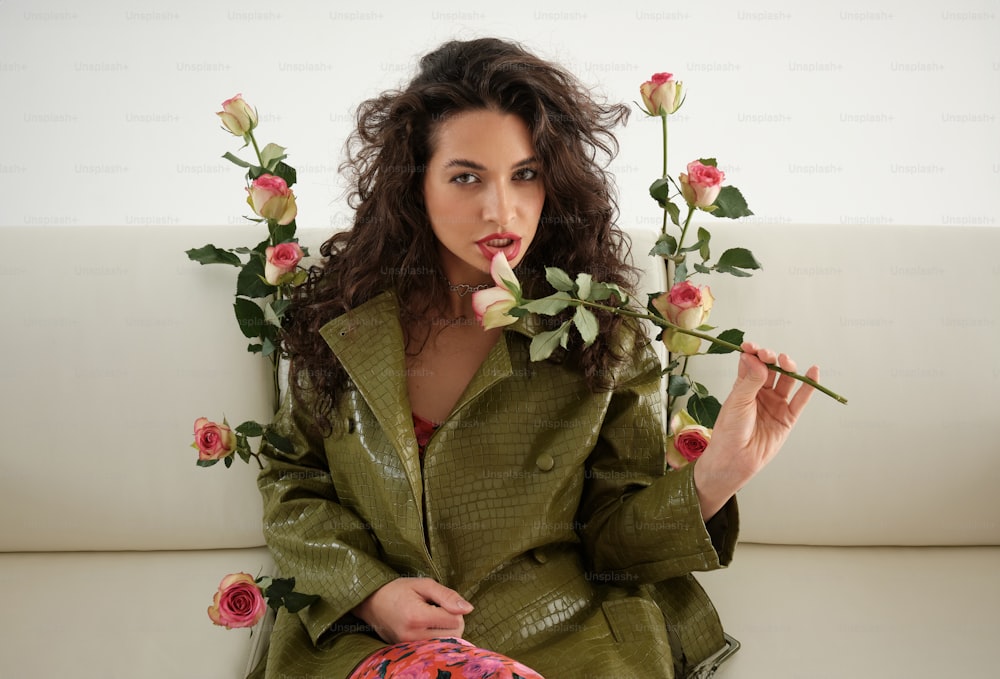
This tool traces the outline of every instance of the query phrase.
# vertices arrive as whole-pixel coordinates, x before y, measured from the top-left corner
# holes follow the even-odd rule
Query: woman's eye
[[[474,174],[468,173],[463,173],[453,177],[452,182],[459,184],[470,184],[474,183],[479,180]]]
[[[515,179],[529,181],[538,178],[538,171],[532,168],[521,168],[515,175]]]

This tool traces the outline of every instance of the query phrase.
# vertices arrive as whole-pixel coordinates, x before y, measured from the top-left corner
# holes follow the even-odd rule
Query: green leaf
[[[208,244],[200,248],[187,250],[186,253],[191,260],[196,261],[203,265],[216,263],[227,264],[235,266],[239,266],[243,264],[238,256],[231,251],[227,250],[221,249],[211,244]]]
[[[558,291],[569,292],[573,291],[574,285],[572,279],[564,270],[556,267],[545,267],[546,279],[551,286]]]
[[[560,345],[562,337],[567,334],[570,327],[570,321],[566,321],[557,329],[540,333],[533,337],[529,348],[530,360],[535,361],[546,360],[555,351],[556,347]]]
[[[260,151],[260,156],[262,164],[269,172],[272,172],[279,161],[284,160],[288,155],[284,153],[285,148],[273,143],[269,143]]]
[[[690,385],[689,379],[684,375],[670,375],[668,382],[668,387],[667,391],[670,396],[677,397],[683,396],[689,391]]]
[[[262,436],[264,431],[264,427],[258,423],[252,420],[241,423],[238,427],[234,428],[236,432],[250,437],[255,437]]]
[[[261,355],[265,357],[272,355],[277,350],[277,346],[273,341],[272,337],[268,336],[263,338]]]
[[[265,428],[263,436],[264,440],[279,451],[288,454],[294,454],[294,447],[290,440],[274,431],[273,429]]]
[[[580,334],[585,346],[590,346],[597,337],[599,326],[596,316],[590,310],[583,306],[578,306],[573,318],[573,322]]]
[[[250,163],[243,160],[234,155],[230,152],[226,152],[222,157],[222,158],[226,159],[240,167],[245,168],[249,168],[253,166]]]
[[[706,397],[710,395],[706,387],[700,383],[694,381],[691,386],[692,386],[692,391],[697,395],[701,397]]]
[[[725,250],[717,262],[717,267],[732,267],[744,269],[761,269],[761,265],[750,250],[738,247]]]
[[[713,205],[717,208],[710,213],[716,217],[723,217],[733,219],[754,215],[749,209],[746,201],[739,190],[733,186],[723,186]]]
[[[218,463],[218,459],[198,459],[195,464],[200,467],[209,467],[214,465]]]
[[[316,595],[308,595],[292,591],[284,596],[284,607],[291,613],[295,613],[318,601],[320,597]]]
[[[549,316],[555,315],[561,312],[571,303],[572,299],[567,293],[560,291],[546,297],[535,300],[531,300],[521,305],[519,308],[528,312]]]
[[[251,353],[260,353],[262,350],[262,345],[258,343],[253,343],[247,346],[247,351]]]
[[[287,185],[290,187],[297,182],[297,174],[295,169],[283,162],[278,162],[274,168],[273,167],[270,173],[285,180]]]
[[[583,273],[578,273],[575,283],[577,291],[577,297],[580,299],[590,301],[592,278],[591,274]]]
[[[260,298],[270,296],[273,292],[274,288],[262,280],[264,273],[264,264],[261,257],[251,257],[247,263],[243,266],[237,278],[237,287],[236,294],[243,297],[254,298]]]
[[[687,401],[686,408],[691,417],[697,421],[700,425],[710,428],[714,428],[716,420],[721,409],[721,405],[718,400],[711,396],[703,397],[693,394]]]
[[[693,263],[693,267],[698,273],[707,274],[713,270],[701,263]]]
[[[649,253],[650,256],[658,256],[665,257],[675,255],[677,248],[677,243],[676,238],[669,234],[661,234],[657,240],[654,246]]]
[[[234,310],[241,331],[246,338],[255,338],[259,336],[262,328],[266,323],[262,309],[257,303],[250,299],[243,297],[236,297],[234,305]]]
[[[294,218],[288,225],[279,225],[275,222],[271,222],[275,225],[271,229],[270,233],[271,237],[271,241],[274,245],[289,242],[295,242],[295,237],[296,226]]]
[[[674,282],[675,284],[680,283],[685,281],[687,277],[687,264],[683,261],[676,265],[674,275],[675,280]]]
[[[674,225],[680,227],[680,208],[670,200],[664,206],[667,211],[670,218]]]
[[[591,295],[591,301],[604,301],[608,299],[613,295],[616,295],[619,301],[618,306],[628,304],[629,297],[617,284],[597,282],[592,284]]]
[[[649,192],[652,198],[658,202],[661,206],[665,206],[669,196],[670,181],[668,177],[663,177],[654,181],[649,188]]]
[[[697,161],[703,164],[703,165],[713,167],[717,167],[717,160],[714,158],[702,158]]]
[[[271,304],[265,304],[263,311],[265,320],[274,327],[281,328],[281,320],[278,314],[274,310]]]
[[[722,332],[717,335],[718,339],[729,342],[738,346],[742,344],[744,336],[744,331],[737,329],[729,329]],[[711,354],[724,354],[731,353],[736,350],[712,343],[706,353]]]
[[[699,226],[698,233],[698,237],[700,246],[699,253],[703,262],[708,260],[710,257],[710,252],[709,243],[711,239],[711,234],[705,229]]]

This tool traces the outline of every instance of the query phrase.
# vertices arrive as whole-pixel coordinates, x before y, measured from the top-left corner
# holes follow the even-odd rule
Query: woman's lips
[[[498,234],[491,234],[483,238],[476,242],[482,253],[486,259],[491,260],[499,252],[503,252],[505,257],[509,261],[515,260],[519,253],[521,245],[521,237],[516,234],[510,233],[500,233]]]

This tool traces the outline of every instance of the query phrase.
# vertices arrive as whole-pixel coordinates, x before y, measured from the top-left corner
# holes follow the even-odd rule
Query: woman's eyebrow
[[[444,166],[444,169],[449,169],[455,167],[462,167],[472,169],[478,171],[486,171],[486,167],[474,161],[466,159],[457,158],[449,160]],[[538,162],[537,157],[531,156],[516,163],[511,167],[518,168]]]

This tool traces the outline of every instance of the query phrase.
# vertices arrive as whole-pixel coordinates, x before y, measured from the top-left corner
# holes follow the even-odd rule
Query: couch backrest
[[[263,360],[248,354],[231,312],[236,269],[192,263],[183,251],[210,242],[226,248],[250,243],[250,227],[169,227],[14,227],[2,229],[7,256],[0,264],[0,277],[8,292],[0,343],[0,382],[3,386],[0,513],[8,519],[0,532],[0,551],[194,549],[261,545],[260,508],[253,465],[196,469],[191,430],[196,417],[261,420],[270,414],[268,376]],[[818,394],[781,455],[742,492],[743,540],[798,544],[1000,544],[1000,513],[992,493],[1000,477],[1000,362],[993,344],[1000,321],[999,229],[949,227],[748,225],[712,223],[714,256],[734,245],[750,247],[766,267],[747,280],[713,275],[713,326],[744,328],[749,339],[823,366],[823,382],[851,399],[846,407]],[[733,378],[735,356],[694,358],[692,370],[721,400]],[[656,234],[634,231],[634,255],[648,270],[647,289],[661,288],[660,263],[645,257]],[[302,229],[302,242],[317,247],[326,233]]]

